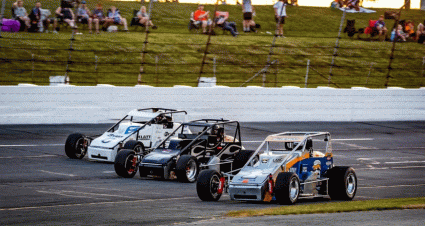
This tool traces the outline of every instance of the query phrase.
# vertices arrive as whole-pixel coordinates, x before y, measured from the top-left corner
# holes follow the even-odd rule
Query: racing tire
[[[87,151],[88,143],[84,137],[84,135],[79,133],[75,133],[70,135],[69,135],[65,143],[65,153],[69,158],[74,159],[81,159],[86,155]]]
[[[240,150],[235,156],[233,163],[233,170],[239,169],[243,167],[250,158],[255,151],[249,150]]]
[[[130,140],[125,143],[122,149],[130,149],[134,151],[136,153],[140,154],[144,154],[145,152],[145,148],[143,144],[143,143],[134,140]]]
[[[126,150],[121,150],[117,155],[115,159],[114,166],[115,172],[120,176],[126,178],[132,178],[137,173],[138,167],[138,163],[136,153],[132,150],[124,149]]]
[[[326,174],[329,179],[328,184],[328,193],[331,199],[336,200],[352,200],[356,194],[357,188],[357,177],[355,172],[352,167],[344,166],[337,166],[330,169]]]
[[[176,176],[178,181],[182,182],[191,183],[195,182],[197,178],[199,169],[198,164],[196,158],[190,155],[181,155],[176,164],[176,168],[175,170]]]
[[[300,182],[298,177],[295,173],[291,172],[283,172],[279,173],[276,179],[274,191],[276,200],[279,204],[284,205],[282,204],[290,205],[294,204],[298,199],[300,190]]]
[[[218,194],[218,190],[220,182],[220,175],[217,171],[213,170],[202,170],[199,175],[196,186],[197,194],[199,198],[203,201],[218,201],[220,198],[222,194]]]

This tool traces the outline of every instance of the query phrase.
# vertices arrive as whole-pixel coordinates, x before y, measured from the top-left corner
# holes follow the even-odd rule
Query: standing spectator
[[[82,1],[78,9],[77,10],[77,19],[80,23],[84,24],[88,24],[89,32],[91,35],[92,31],[92,19],[90,16],[90,12],[86,5],[86,1]]]
[[[243,31],[246,32],[250,32],[251,30],[255,32],[256,32],[255,27],[255,23],[252,18],[253,18],[254,11],[254,7],[252,5],[251,0],[243,0],[242,10],[243,14]]]
[[[27,29],[30,28],[30,20],[27,13],[26,9],[23,6],[24,2],[22,0],[18,0],[15,5],[15,3],[14,2],[14,6],[17,6],[14,9],[14,13],[17,19],[21,22],[25,24]]]
[[[287,17],[286,10],[287,1],[285,0],[280,0],[274,5],[275,17],[276,23],[278,24],[278,28],[276,32],[276,35],[280,37],[284,37],[283,34],[283,26],[285,23],[285,18]]]
[[[195,11],[194,16],[194,20],[196,21],[200,21],[202,24],[202,29],[204,34],[207,34],[206,29],[208,25],[208,21],[207,21],[209,13],[209,11],[204,11],[204,7],[203,5],[199,5],[197,10]]]
[[[387,29],[385,25],[384,19],[384,15],[380,15],[378,20],[375,24],[375,28],[378,30],[379,34],[378,39],[382,39],[380,38],[383,37],[383,41],[385,41],[385,38],[387,33]]]
[[[123,18],[120,14],[119,10],[117,10],[115,6],[111,6],[111,8],[109,12],[108,13],[108,18],[113,20],[113,23],[119,25],[123,25],[124,27],[124,31],[128,31],[127,22],[126,18]]]
[[[95,9],[93,11],[93,21],[91,22],[94,22],[95,26],[96,33],[99,34],[99,24],[103,24],[103,30],[105,31],[108,26],[113,23],[113,20],[111,19],[106,18],[103,12],[103,8],[101,4],[97,4]]]
[[[64,5],[64,7],[58,7],[55,12],[58,17],[58,19],[63,21],[67,23],[71,28],[76,29],[77,27],[75,23],[75,18],[74,14],[70,8],[69,9],[67,5]]]
[[[149,17],[149,16],[146,11],[146,7],[144,6],[143,5],[137,13],[137,16],[139,20],[138,22],[141,24],[145,25],[147,28],[147,26],[151,26],[154,30],[155,28],[156,30],[157,26],[153,24]]]
[[[228,12],[216,11],[216,21],[215,21],[218,27],[220,27],[224,30],[226,30],[230,31],[233,37],[237,37],[238,33],[236,28],[236,24],[233,22],[228,22],[227,20],[229,16],[229,14]]]

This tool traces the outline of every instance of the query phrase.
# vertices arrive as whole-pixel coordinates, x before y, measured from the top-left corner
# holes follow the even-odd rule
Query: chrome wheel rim
[[[76,145],[76,150],[75,155],[78,157],[84,156],[86,151],[85,139],[83,138],[81,138],[77,140]]]
[[[356,189],[356,179],[353,173],[351,173],[347,175],[346,182],[346,188],[347,196],[348,194],[351,198],[354,194]]]
[[[295,202],[297,199],[299,192],[299,183],[298,181],[294,176],[291,180],[289,188],[289,194],[291,202]]]
[[[219,185],[220,183],[220,179],[216,174],[212,176],[210,182],[210,191],[211,195],[215,198],[218,198],[216,197],[220,194],[216,193],[218,192]]]
[[[142,151],[142,147],[140,145],[136,145],[134,148],[134,151],[137,153],[141,153]]]
[[[186,175],[188,180],[190,181],[194,181],[196,176],[197,171],[196,162],[192,160],[191,160],[187,163],[186,168]]]
[[[135,160],[134,155],[131,155],[127,156],[125,168],[127,169],[127,173],[130,174],[134,173],[136,170],[136,166],[134,166]]]

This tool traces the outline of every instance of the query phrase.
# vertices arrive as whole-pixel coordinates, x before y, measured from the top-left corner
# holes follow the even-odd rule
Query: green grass
[[[311,67],[308,82],[310,88],[327,85],[330,67],[342,12],[328,8],[306,7],[287,7],[288,16],[285,26],[285,34],[287,38],[277,40],[271,59],[280,61],[276,67],[272,67],[266,77],[266,87],[276,87],[292,85],[304,87],[307,60],[310,60]],[[142,79],[143,84],[168,87],[175,85],[185,85],[196,86],[208,36],[188,31],[187,25],[190,12],[196,10],[196,4],[154,3],[153,18],[159,29],[150,32]],[[136,85],[141,63],[141,54],[146,35],[139,27],[137,32],[130,28],[131,32],[105,33],[98,35],[89,35],[85,29],[83,35],[75,36],[69,74],[72,84],[79,85],[112,84],[120,86]],[[48,84],[49,76],[65,74],[69,52],[71,33],[70,29],[62,29],[59,35],[31,33],[3,33],[0,42],[0,85],[14,85],[21,83]],[[212,36],[203,77],[213,77],[213,59],[216,59],[216,77],[219,85],[239,86],[265,66],[273,36],[266,32],[274,32],[275,25],[272,6],[256,6],[257,16],[253,19],[262,26],[258,34],[241,34],[238,38],[234,38],[227,33],[223,35],[222,31],[216,28],[217,36]],[[350,39],[343,33],[334,67],[332,81],[336,87],[347,88],[354,86],[366,86],[372,88],[384,88],[392,43]],[[425,85],[423,60],[425,47],[416,43],[397,43],[393,62],[389,86],[400,86],[408,88],[415,88]],[[140,7],[140,3],[102,1],[105,9],[113,5],[117,6],[130,23],[132,11]],[[378,9],[376,14],[348,14],[346,19],[356,19],[356,28],[365,27],[370,19],[375,19],[387,9]],[[230,21],[236,21],[241,32],[242,17],[240,6],[221,6],[217,9],[230,12]],[[402,19],[414,20],[416,24],[424,19],[424,11],[410,10],[402,12]],[[46,0],[41,3],[53,12],[57,5],[57,1]],[[248,85],[262,85],[262,79],[260,75]],[[5,17],[10,17],[10,6],[13,1],[7,0]],[[25,6],[28,12],[35,2],[26,0]],[[214,6],[207,5],[206,10],[214,11]],[[91,10],[97,1],[88,4]],[[393,22],[387,20],[387,26],[391,27]]]
[[[425,197],[419,197],[417,198],[408,198],[388,199],[374,200],[360,201],[338,202],[334,202],[315,204],[304,205],[284,206],[275,208],[259,209],[252,209],[233,211],[228,212],[225,216],[232,217],[250,217],[254,216],[277,215],[304,214],[327,213],[347,212],[362,211],[384,210],[407,209],[421,209],[425,208]]]

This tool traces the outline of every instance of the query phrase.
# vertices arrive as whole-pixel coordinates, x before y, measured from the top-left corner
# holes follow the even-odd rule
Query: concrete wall
[[[94,87],[54,86],[26,86],[0,86],[0,124],[79,123],[99,123],[106,122],[123,117],[129,111],[136,108],[161,107],[187,110],[191,119],[208,118],[223,118],[244,121],[392,121],[425,120],[425,89],[401,89],[397,88],[383,89],[336,89],[322,88],[310,89],[286,87],[280,88],[261,88],[257,87],[239,88],[218,87],[210,88],[194,88],[188,87],[158,88],[141,86],[131,87],[98,86]]]

